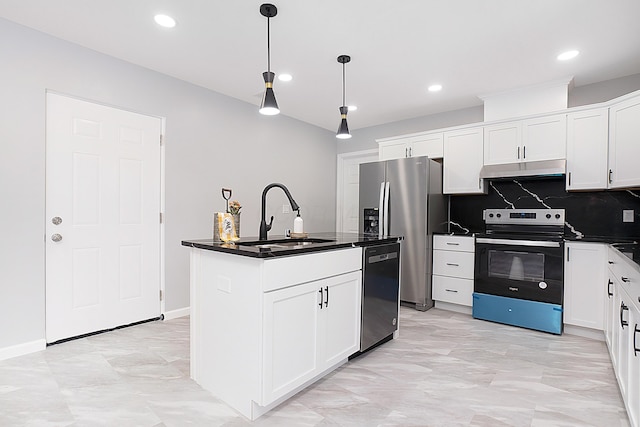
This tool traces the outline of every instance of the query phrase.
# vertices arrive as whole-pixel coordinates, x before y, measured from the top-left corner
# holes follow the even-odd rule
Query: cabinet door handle
[[[610,260],[608,260],[608,264],[614,264],[614,262]]]
[[[569,172],[568,175],[568,185],[570,188],[571,184],[571,172]]]
[[[526,159],[526,146],[523,146],[523,159]]]
[[[567,262],[571,261],[570,260],[570,247],[567,247]]]
[[[612,169],[609,169],[608,179],[609,183],[612,183]]]
[[[458,267],[459,265],[460,264],[452,263],[446,263],[446,265],[451,266],[453,266]]]
[[[321,288],[319,289],[320,297],[320,301],[319,306],[321,310],[323,307],[324,296],[323,295],[323,288]]]
[[[625,328],[623,327],[628,325],[628,321],[625,321],[623,317],[623,314],[625,310],[628,310],[628,307],[623,303],[625,302],[621,302],[620,311],[620,324],[622,329],[623,329]]]
[[[637,357],[637,352],[640,351],[640,349],[637,348],[636,341],[636,335],[639,331],[640,333],[640,329],[638,329],[638,324],[636,323],[634,327],[633,338],[633,343],[634,357]]]
[[[520,159],[520,148],[518,145],[517,150],[517,159]]]
[[[409,157],[408,154],[408,148],[405,148],[405,158],[408,157]]]
[[[325,303],[325,307],[328,307],[329,295],[329,289],[327,285],[325,288],[325,296],[326,298]]]
[[[628,283],[631,281],[629,278],[622,276],[621,279],[623,282]]]
[[[613,296],[613,292],[611,292],[611,286],[613,283],[609,278],[607,286],[607,293],[609,298],[611,298]]]
[[[412,157],[412,147],[409,147],[409,157]]]
[[[458,290],[450,289],[445,289],[445,291],[454,293],[458,293]]]

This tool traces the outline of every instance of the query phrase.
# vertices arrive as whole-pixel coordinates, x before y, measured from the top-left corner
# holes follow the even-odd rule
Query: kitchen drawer
[[[474,279],[474,252],[462,252],[439,250],[433,250],[433,274],[437,275],[469,279]]]
[[[470,236],[462,236],[440,235],[434,235],[433,240],[433,245],[434,249],[455,251],[474,252],[474,237]]]
[[[433,275],[432,286],[432,298],[437,301],[447,302],[460,305],[468,306],[472,306],[473,280]]]
[[[635,263],[617,250],[615,249],[609,248],[608,266],[610,271],[620,285],[631,298],[631,302],[640,310],[640,270]]]

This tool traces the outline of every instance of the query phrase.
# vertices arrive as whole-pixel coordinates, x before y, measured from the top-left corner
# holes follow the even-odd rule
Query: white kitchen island
[[[296,393],[346,362],[348,357],[359,350],[360,336],[362,277],[362,248],[343,242],[303,248],[298,252],[291,250],[278,254],[276,250],[250,255],[240,253],[242,247],[234,245],[206,244],[190,241],[182,244],[191,247],[190,263],[191,321],[191,377],[204,388],[248,418],[254,420]]]

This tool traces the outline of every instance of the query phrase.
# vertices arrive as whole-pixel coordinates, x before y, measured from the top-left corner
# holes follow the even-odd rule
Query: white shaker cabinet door
[[[379,142],[379,159],[380,161],[397,159],[402,158],[409,157],[409,138],[401,138],[397,140],[393,140],[389,141]]]
[[[608,138],[608,108],[602,108],[567,114],[566,190],[599,190],[607,188],[607,160]]]
[[[606,282],[605,261],[607,254],[607,245],[598,243],[567,242],[565,249],[566,254],[565,261],[564,312],[564,323],[599,330],[604,330],[604,313],[606,293]]]
[[[522,161],[535,161],[559,159],[566,159],[566,114],[558,114],[554,115],[522,120]]]
[[[319,325],[322,327],[320,338],[324,340],[322,346],[322,363],[328,367],[337,363],[358,351],[360,342],[361,304],[362,273],[359,271],[323,280],[321,284],[324,291],[324,305],[322,315],[327,319]]]
[[[640,186],[640,169],[637,164],[640,157],[640,96],[622,102],[609,108],[609,188],[627,188]]]
[[[484,180],[480,179],[480,171],[483,165],[484,148],[483,147],[483,127],[475,127],[461,130],[446,132],[444,136],[443,185],[443,192],[446,194],[478,194],[485,193],[485,189]]]
[[[264,325],[263,346],[264,350],[263,369],[263,398],[261,404],[265,406],[316,376],[319,369],[318,325],[321,313],[319,306],[323,301],[320,294],[321,280],[265,293],[264,298]]]

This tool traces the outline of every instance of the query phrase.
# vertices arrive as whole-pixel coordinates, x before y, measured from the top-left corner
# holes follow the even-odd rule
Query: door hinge
[[[163,136],[161,133],[160,138],[160,146],[163,146]]]
[[[159,293],[159,297],[160,301],[163,301],[163,290],[160,290]]]
[[[159,219],[161,225],[163,222],[163,214],[161,211],[159,214]]]

